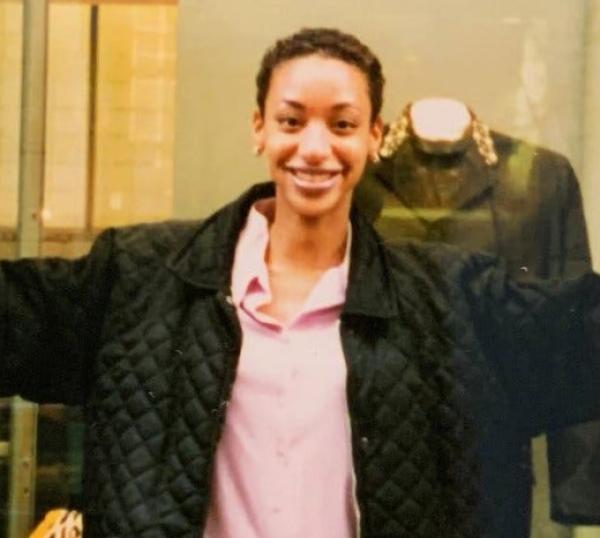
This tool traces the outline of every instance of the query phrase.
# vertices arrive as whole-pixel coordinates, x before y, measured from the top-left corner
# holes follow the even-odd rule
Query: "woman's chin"
[[[305,219],[326,219],[334,217],[347,218],[349,213],[349,204],[344,204],[344,198],[339,196],[324,196],[307,195],[297,197],[292,201],[291,208],[297,215]]]

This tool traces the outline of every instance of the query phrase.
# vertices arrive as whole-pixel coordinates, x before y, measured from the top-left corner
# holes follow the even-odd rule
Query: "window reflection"
[[[75,257],[86,253],[97,230],[109,226],[169,218],[172,212],[173,122],[174,113],[176,1],[123,3],[80,1],[49,1],[48,21],[44,185],[42,218],[43,224],[41,255]],[[23,8],[22,1],[0,0],[0,258],[16,257],[19,177],[19,151]],[[35,512],[29,515],[32,526],[41,521],[48,510],[62,506],[77,506],[81,486],[82,424],[79,410],[56,405],[43,405],[39,409],[37,467],[35,481]],[[0,400],[0,536],[6,536],[11,514],[7,509],[9,497],[10,415],[11,400]]]
[[[172,195],[173,124],[175,73],[175,30],[176,8],[171,6],[107,6],[100,7],[98,34],[97,145],[94,190],[93,225],[97,227],[166,218],[171,215]]]
[[[47,229],[73,229],[96,228],[167,218],[171,213],[172,197],[173,113],[174,107],[176,6],[105,5],[51,4],[49,27],[47,125],[44,207],[44,224]]]
[[[19,136],[20,131],[19,126],[21,82],[22,26],[22,6],[20,2],[0,2],[0,235],[0,250],[0,255],[6,255],[5,234],[7,228],[12,228],[16,227],[17,211]]]
[[[15,254],[14,231],[17,220],[17,199],[18,193],[20,114],[22,35],[22,6],[20,2],[0,2],[0,258],[13,258]],[[3,535],[7,524],[6,501],[8,497],[8,465],[10,408],[8,400],[0,399],[0,535]]]

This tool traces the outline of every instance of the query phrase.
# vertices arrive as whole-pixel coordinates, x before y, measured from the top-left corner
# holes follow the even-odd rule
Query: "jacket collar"
[[[167,266],[177,277],[194,287],[208,291],[220,292],[229,295],[232,269],[238,236],[244,227],[249,210],[258,199],[274,196],[275,188],[272,182],[256,184],[234,201],[218,211],[201,224],[187,241],[167,259]],[[382,318],[391,318],[398,314],[388,267],[388,256],[380,238],[360,213],[353,209],[351,215],[353,238],[350,256],[350,269],[344,313],[363,315]]]
[[[383,159],[373,173],[395,196],[400,203],[414,212],[421,220],[431,223],[452,216],[455,212],[468,208],[483,196],[487,196],[490,190],[494,188],[495,178],[492,167],[486,164],[478,151],[474,142],[470,141],[467,147],[459,153],[442,156],[430,155],[418,148],[412,139],[408,139],[390,159]],[[451,197],[438,207],[424,207],[424,200],[436,198],[435,189],[431,179],[445,177],[447,181],[455,182],[455,189]]]

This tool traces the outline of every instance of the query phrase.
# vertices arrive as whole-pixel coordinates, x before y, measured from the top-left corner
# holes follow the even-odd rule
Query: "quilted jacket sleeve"
[[[492,359],[524,425],[531,435],[600,417],[600,276],[590,272],[576,278],[560,281],[540,281],[516,283],[507,278],[505,272],[489,261],[489,267],[478,267],[477,275],[467,280],[479,337],[488,357]]]
[[[0,397],[18,394],[30,400],[42,402],[81,403],[86,392],[85,373],[94,354],[107,299],[114,276],[111,264],[112,231],[107,231],[99,236],[88,255],[75,260],[53,258],[0,261]]]

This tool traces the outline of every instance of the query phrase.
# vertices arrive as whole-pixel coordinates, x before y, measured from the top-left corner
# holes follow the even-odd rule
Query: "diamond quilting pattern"
[[[406,246],[394,251],[377,251],[379,244],[357,262],[357,274],[377,280],[372,289],[363,281],[353,299],[355,310],[344,313],[342,337],[349,366],[349,394],[359,498],[365,538],[500,538],[501,519],[511,518],[510,480],[503,486],[503,462],[519,461],[523,438],[540,429],[599,413],[596,392],[600,379],[598,330],[600,287],[595,276],[562,287],[532,284],[512,286],[489,258],[458,253],[451,249]],[[196,538],[208,505],[212,460],[237,359],[239,332],[220,290],[231,251],[231,210],[209,224],[209,229],[174,266],[165,264],[177,244],[189,238],[194,227],[182,224],[140,226],[102,234],[90,256],[74,262],[54,261],[2,264],[0,301],[15,320],[0,337],[2,369],[0,394],[16,389],[37,399],[86,403],[86,528],[90,538]],[[359,307],[383,300],[369,293],[386,293],[386,316],[365,314]],[[174,275],[175,266],[187,273],[182,279]],[[227,239],[217,245],[222,224]],[[49,342],[48,350],[36,342]]]
[[[214,318],[215,307],[200,294],[190,294],[190,290],[175,281],[160,258],[146,256],[146,250],[153,252],[148,238],[160,244],[166,238],[150,234],[143,227],[136,231],[144,238],[125,236],[116,256],[118,272],[127,278],[119,279],[111,295],[113,317],[106,323],[99,354],[98,369],[94,374],[99,381],[95,406],[98,417],[96,428],[91,429],[89,441],[98,475],[90,480],[104,483],[104,490],[97,511],[105,529],[118,529],[123,536],[175,536],[199,517],[202,495],[206,496],[209,455],[216,424],[211,410],[218,405],[219,390],[217,380],[223,377],[224,357],[223,341],[209,324]],[[156,512],[148,512],[148,506],[155,506]],[[120,462],[114,473],[115,462]]]

